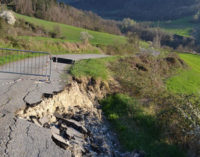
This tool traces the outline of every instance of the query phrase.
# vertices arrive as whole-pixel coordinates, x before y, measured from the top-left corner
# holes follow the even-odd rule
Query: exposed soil
[[[75,157],[92,156],[90,157],[97,156],[107,157],[118,156],[132,156],[136,153],[121,153],[119,145],[116,135],[111,131],[108,123],[104,117],[101,110],[99,105],[98,100],[104,97],[108,93],[110,93],[109,85],[99,80],[91,79],[93,78],[88,79],[74,79],[71,84],[68,85],[64,91],[53,96],[45,95],[49,98],[45,98],[39,105],[32,107],[27,106],[26,108],[21,110],[17,113],[18,117],[25,119],[34,123],[39,126],[51,129],[52,135],[52,140],[59,146],[63,149],[69,149]]]

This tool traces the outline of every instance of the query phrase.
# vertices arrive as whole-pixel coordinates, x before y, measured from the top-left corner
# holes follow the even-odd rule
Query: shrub
[[[121,31],[123,32],[127,32],[127,30],[128,30],[136,24],[137,23],[133,20],[129,18],[124,18],[126,19],[123,19],[120,25]]]
[[[199,106],[200,102],[200,97],[196,95],[177,95],[168,93],[164,96],[160,96],[159,100],[161,101],[156,103],[161,104],[159,113],[157,116],[159,120],[160,123],[162,123],[163,129],[168,137],[170,142],[173,142],[181,145],[188,150],[189,148],[189,151],[193,152],[194,156],[199,156],[200,154],[200,143],[199,145],[200,137],[199,131],[200,125],[200,110]]]
[[[124,147],[127,150],[131,151],[136,150],[140,150],[145,151],[145,157],[184,157],[184,153],[176,146],[170,143],[165,142],[164,138],[167,137],[162,135],[162,128],[159,122],[155,116],[145,113],[140,103],[133,98],[132,98],[123,94],[114,94],[116,95],[111,95],[100,101],[100,103],[106,116],[110,121],[113,129],[118,133],[120,142]]]
[[[80,39],[84,44],[88,44],[90,39],[91,39],[95,38],[87,32],[81,32],[80,35]]]
[[[58,26],[54,26],[53,31],[50,32],[51,37],[54,38],[60,38],[61,36],[61,28]]]
[[[110,64],[110,69],[113,71],[115,79],[120,83],[122,87],[121,92],[131,95],[131,96],[150,97],[159,93],[164,90],[165,90],[163,79],[170,76],[170,75],[174,73],[179,69],[184,67],[185,65],[183,61],[175,54],[168,54],[165,56],[156,56],[156,57],[150,54],[146,53],[141,53],[143,54],[138,54],[137,56],[122,58],[118,60],[119,61],[115,63],[111,65]]]
[[[129,32],[127,36],[129,38],[127,39],[129,44],[133,47],[134,50],[135,48],[135,51],[139,51],[140,41],[140,40],[137,34],[135,33],[131,33]]]
[[[0,38],[3,38],[10,35],[15,35],[15,30],[14,32],[13,26],[10,25],[6,23],[6,21],[2,18],[0,16]]]

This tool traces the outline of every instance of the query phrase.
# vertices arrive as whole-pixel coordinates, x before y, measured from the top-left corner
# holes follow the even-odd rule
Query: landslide
[[[63,149],[69,149],[75,157],[90,156],[124,156],[119,150],[119,144],[115,134],[110,130],[109,125],[101,111],[98,100],[103,98],[106,94],[110,92],[109,85],[104,82],[100,80],[96,80],[92,78],[88,78],[76,79],[74,78],[71,83],[67,85],[64,91],[55,95],[48,95],[40,104],[32,107],[28,106],[25,108],[17,112],[17,117],[22,118],[34,123],[39,126],[51,129],[52,135],[52,140],[59,146]]]

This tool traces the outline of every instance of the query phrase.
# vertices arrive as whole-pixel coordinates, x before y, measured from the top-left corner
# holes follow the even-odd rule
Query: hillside
[[[59,3],[55,0],[45,0],[47,1],[39,0],[26,0],[28,1],[20,0],[10,0],[8,1],[1,1],[2,4],[6,4],[11,9],[16,12],[20,14],[37,17],[38,18],[46,20],[51,21],[67,24],[88,29],[102,32],[106,32],[114,34],[120,34],[120,30],[117,26],[117,22],[112,20],[106,20],[95,14],[91,12],[83,11],[80,10],[68,5],[64,5],[63,3]]]
[[[167,21],[163,21],[159,23],[159,26],[164,30],[168,32],[182,36],[189,37],[194,35],[195,29],[199,27],[199,23],[197,23],[193,22],[193,17],[191,16],[188,17],[180,18],[176,20]],[[156,24],[157,26],[157,23]]]
[[[115,43],[122,44],[126,43],[126,38],[123,36],[115,35],[107,33],[99,32],[77,27],[55,22],[48,21],[37,18],[32,17],[14,13],[16,17],[17,21],[13,26],[8,24],[0,17],[0,47],[5,48],[9,48],[22,49],[38,51],[45,51],[50,52],[54,54],[73,53],[100,53],[101,49],[95,46],[100,45],[107,47],[107,45],[112,45]],[[92,38],[85,44],[84,39],[82,39],[82,34],[88,34]]]
[[[55,27],[59,27],[60,30],[63,38],[64,38],[63,41],[77,42],[81,42],[80,35],[80,33],[85,31],[90,33],[93,37],[93,39],[91,39],[91,43],[94,44],[106,44],[106,45],[114,43],[115,41],[124,42],[125,42],[125,38],[122,36],[115,35],[107,33],[100,32],[88,30],[88,29],[81,28],[68,25],[55,22],[48,21],[37,18],[27,16],[19,14],[16,14],[16,15],[18,19],[22,19],[28,22],[38,26],[41,26],[47,30],[52,31]]]
[[[92,102],[92,109],[98,109],[98,116],[101,120],[102,114],[110,123],[110,127],[108,130],[114,131],[121,146],[124,151],[132,152],[137,151],[147,157],[184,157],[191,152],[194,152],[194,157],[199,154],[199,134],[190,135],[191,132],[195,132],[200,124],[199,115],[195,115],[199,112],[200,99],[198,95],[200,86],[199,79],[200,75],[199,66],[200,59],[198,55],[178,53],[175,49],[162,45],[162,41],[177,40],[162,32],[157,32],[157,29],[153,30],[147,30],[145,26],[141,36],[150,37],[152,42],[144,42],[133,32],[139,28],[137,32],[141,31],[140,24],[135,24],[129,28],[128,26],[126,31],[133,29],[132,33],[127,33],[127,37],[123,36],[100,32],[61,23],[48,19],[47,20],[36,18],[34,13],[30,16],[14,13],[16,17],[17,21],[14,25],[9,25],[6,20],[0,17],[0,47],[5,47],[30,50],[51,52],[52,54],[79,53],[102,53],[110,55],[109,58],[93,59],[78,61],[69,69],[72,79],[71,81],[77,85],[74,91],[80,91],[80,93],[73,95],[68,95],[69,100],[75,99],[72,104],[77,106],[75,102],[77,97],[85,104],[84,97],[88,95],[88,99],[94,96],[95,102],[100,102],[93,106]],[[60,108],[61,117],[71,115],[70,111]],[[30,115],[27,115],[27,120],[34,116],[38,119],[42,119],[45,114],[37,115],[32,115],[33,111]],[[98,150],[100,141],[97,141],[94,150],[101,154],[105,149]],[[60,118],[53,109],[51,114],[47,108],[46,112],[55,118]],[[40,104],[29,108],[31,110],[41,111]],[[190,39],[178,36],[177,39],[181,38],[180,41],[186,41]],[[59,133],[67,142],[73,138],[68,139],[65,135]],[[50,127],[57,124],[51,121],[47,121]],[[92,128],[97,124],[88,122]],[[88,116],[88,109],[87,107],[84,114]],[[71,101],[66,100],[61,104],[66,104]],[[47,99],[46,107],[51,104]],[[99,138],[94,136],[91,141]],[[182,46],[182,43],[177,43],[177,46]],[[82,151],[80,156],[86,156]],[[83,112],[76,111],[82,116]],[[67,146],[63,150],[70,150]],[[176,24],[174,21],[169,27]],[[105,95],[98,95],[98,93],[105,94]],[[164,22],[160,24],[166,26]],[[15,57],[15,61],[20,59]],[[98,121],[103,125],[103,121]],[[64,130],[60,126],[59,130]],[[179,20],[177,23],[184,22]],[[6,63],[2,60],[2,64]],[[198,140],[194,142],[194,138]],[[104,138],[101,142],[105,142]],[[23,55],[24,59],[27,56]],[[86,102],[87,106],[90,103]],[[57,106],[55,108],[57,113]],[[22,110],[23,114],[26,113]],[[78,119],[74,117],[74,120]]]
[[[197,0],[108,0],[110,1],[102,0],[101,1],[95,0],[59,0],[65,2],[75,7],[85,10],[90,10],[106,18],[115,19],[123,19],[121,18],[129,17],[138,20],[159,20],[174,19],[186,16],[193,15],[197,10],[199,6],[199,1]]]
[[[199,93],[200,91],[199,89],[200,85],[200,79],[199,81],[200,75],[200,56],[198,55],[189,54],[185,53],[187,54],[179,54],[179,55],[189,66],[189,68],[184,70],[180,71],[178,75],[172,77],[167,81],[168,89],[173,92],[178,93],[185,93],[190,94]]]

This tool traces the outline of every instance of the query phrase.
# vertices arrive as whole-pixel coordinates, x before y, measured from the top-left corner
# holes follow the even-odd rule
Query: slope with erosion
[[[173,74],[175,69],[184,67],[183,63],[178,56],[169,53],[162,55],[156,57],[147,53],[124,57],[116,57],[112,59],[105,59],[87,60],[76,63],[71,70],[71,74],[81,83],[84,78],[91,78],[94,80],[103,80],[109,84],[112,92],[106,97],[100,101],[101,107],[106,117],[111,124],[113,132],[116,132],[123,150],[131,151],[136,150],[140,155],[166,157],[170,154],[170,156],[185,156],[183,151],[172,142],[168,143],[169,138],[164,130],[162,130],[162,125],[158,117],[157,112],[162,112],[157,110],[158,101],[155,101],[156,97],[161,99],[164,88],[163,78],[167,77]]]
[[[1,89],[0,94],[0,140],[1,138],[0,147],[0,151],[1,157],[6,157],[10,156],[14,157],[25,156],[35,157],[36,156],[47,156],[56,157],[54,156],[63,157],[61,156],[71,157],[71,152],[68,150],[65,151],[56,145],[55,144],[52,139],[52,135],[50,130],[33,124],[33,123],[20,119],[16,117],[16,112],[21,108],[27,108],[31,105],[36,105],[42,101],[46,97],[52,97],[55,93],[59,93],[64,90],[66,83],[66,79],[61,79],[61,74],[66,77],[66,70],[70,66],[66,67],[66,65],[57,63],[57,66],[52,66],[52,77],[50,82],[43,81],[44,78],[37,78],[33,76],[24,76],[12,74],[4,74],[0,73],[0,85]],[[63,57],[70,58],[75,60],[86,59],[96,57],[106,57],[101,55],[63,55],[58,57]],[[38,65],[35,65],[36,69],[38,69]],[[15,64],[13,63],[12,68]]]
[[[71,73],[74,77],[74,84],[69,85],[64,93],[59,94],[51,99],[45,99],[45,101],[35,106],[29,106],[21,110],[19,116],[41,126],[42,120],[47,121],[42,126],[48,128],[49,126],[56,131],[52,138],[57,145],[63,148],[69,148],[74,153],[82,154],[87,153],[91,154],[95,152],[98,153],[105,153],[110,147],[105,147],[101,145],[105,138],[109,140],[111,136],[94,140],[93,135],[99,132],[102,136],[107,132],[107,128],[104,129],[101,121],[102,111],[110,122],[113,130],[117,134],[123,149],[127,151],[131,151],[136,150],[133,153],[149,156],[169,157],[167,156],[185,156],[186,150],[198,154],[198,141],[194,140],[194,136],[187,133],[194,132],[199,121],[195,106],[193,106],[193,102],[198,103],[200,99],[188,96],[186,97],[166,90],[165,80],[178,72],[177,71],[186,67],[185,61],[189,66],[191,62],[198,63],[198,59],[182,55],[180,59],[174,52],[160,50],[157,52],[148,49],[143,52],[139,53],[126,54],[121,52],[122,57],[116,57],[107,59],[87,60],[77,62],[71,69]],[[17,15],[30,22],[36,23],[50,30],[57,24],[33,18]],[[60,25],[62,33],[69,36],[73,40],[79,40],[78,35],[73,38],[74,30],[80,33],[83,29]],[[77,139],[80,143],[78,150],[74,144],[74,135],[69,132],[68,127],[77,131],[81,137]],[[96,39],[103,40],[98,44],[106,44],[105,34],[90,32]],[[8,144],[12,147],[6,148],[6,152],[16,146],[11,137]],[[81,99],[69,99],[70,91],[77,98],[81,95]],[[15,136],[18,132],[19,128],[14,131],[12,126],[10,136]],[[36,43],[44,40],[49,39],[44,37],[36,37]],[[90,124],[90,119],[95,119],[98,121],[91,121],[98,127],[94,128]],[[109,40],[118,38],[120,36],[113,36],[108,34]],[[31,125],[27,127],[28,140],[34,137],[30,137],[29,130]],[[68,94],[67,100],[62,101],[59,96],[64,97]],[[61,39],[51,39],[56,43],[60,43]],[[65,103],[67,101],[77,105],[75,106]],[[84,110],[91,110],[91,116]],[[92,133],[88,135],[84,127]],[[198,67],[193,64],[194,69],[198,71]],[[14,124],[20,126],[18,119]],[[44,114],[49,114],[50,117],[45,118]],[[142,43],[144,47],[150,45]],[[107,89],[105,93],[100,93],[105,89]],[[53,108],[48,105],[54,103]],[[195,138],[198,139],[198,134],[195,134]],[[102,99],[107,94],[111,95]],[[97,101],[101,98],[100,105]],[[97,97],[99,91],[101,97]],[[53,97],[47,93],[47,97]],[[84,117],[79,116],[82,112]],[[16,140],[20,141],[21,136]],[[86,104],[90,104],[89,109]],[[57,110],[58,114],[54,114]],[[83,144],[87,142],[86,146]]]
[[[92,78],[94,83],[97,80],[103,80],[108,83],[113,82],[110,86],[112,93],[100,100],[101,107],[106,117],[111,124],[113,131],[117,133],[118,138],[123,149],[131,151],[136,150],[141,154],[148,156],[168,157],[169,155],[173,157],[190,155],[199,156],[199,148],[198,141],[200,136],[198,132],[199,120],[199,107],[200,99],[198,95],[199,91],[199,56],[192,54],[184,54],[168,52],[163,53],[160,49],[161,54],[155,56],[150,53],[139,53],[139,54],[126,57],[116,57],[110,60],[107,59],[87,60],[76,63],[71,69],[71,73],[80,84],[85,78]]]

